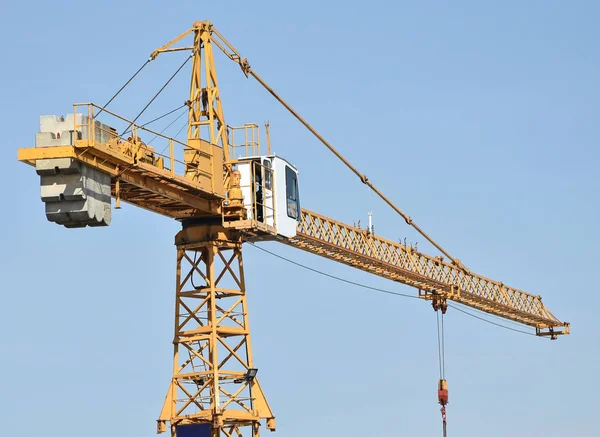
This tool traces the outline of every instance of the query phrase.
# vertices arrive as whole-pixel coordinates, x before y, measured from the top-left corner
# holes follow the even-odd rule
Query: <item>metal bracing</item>
[[[155,59],[161,53],[177,51],[192,51],[192,68],[189,100],[185,103],[189,106],[188,127],[188,149],[185,155],[186,169],[190,169],[206,183],[210,183],[211,190],[220,193],[228,187],[231,169],[230,157],[231,153],[230,146],[227,135],[227,126],[225,122],[213,54],[211,34],[212,25],[209,21],[194,22],[193,27],[158,49],[151,54],[151,59]],[[174,47],[174,45],[192,33],[194,38],[192,46]]]
[[[225,161],[229,161],[230,153],[227,138],[227,128],[225,124],[212,48],[209,22],[196,22],[194,26],[194,39],[193,62],[190,90],[188,135],[188,139],[201,139],[201,126],[208,126],[208,135],[202,136],[208,139],[211,144],[218,145],[223,148]],[[202,80],[202,71],[204,70],[204,84]],[[202,58],[202,49],[205,53]],[[202,64],[204,61],[204,69]]]
[[[267,418],[267,429],[275,430],[274,418],[253,370],[252,348],[250,343],[245,286],[240,238],[209,226],[198,226],[182,231],[178,237],[177,262],[176,299],[173,376],[158,423],[158,432],[166,432],[166,421],[170,422],[173,437],[177,426],[209,422],[213,428],[213,436],[223,436],[259,435],[259,421]],[[190,243],[190,234],[198,243]],[[207,241],[208,236],[214,237]]]
[[[366,231],[303,209],[297,236],[285,242],[295,247],[369,272],[419,289],[419,296],[425,299],[449,299],[498,316],[531,326],[536,328],[538,335],[547,335],[554,336],[569,332],[569,324],[561,322],[544,306],[539,296],[528,293],[473,273],[462,267],[445,261],[440,257],[431,257],[409,247],[374,235]]]
[[[77,128],[92,133],[80,139],[76,136],[71,139],[67,145],[44,147],[23,148],[18,150],[18,159],[35,167],[38,160],[53,159],[66,159],[75,160],[111,176],[112,188],[112,195],[124,201],[166,216],[177,219],[202,216],[220,216],[223,187],[213,189],[193,175],[200,170],[181,172],[185,164],[181,158],[187,145],[175,139],[164,136],[150,129],[134,125],[127,119],[90,103],[74,105],[74,116],[83,113],[87,117],[84,125]],[[101,110],[107,116],[111,116],[115,120],[126,123],[141,135],[156,136],[164,147],[163,153],[141,143],[135,143],[121,137],[108,142],[97,141],[93,132],[95,124],[95,113]]]
[[[110,176],[112,193],[118,208],[121,200],[183,222],[183,230],[176,235],[177,261],[173,374],[158,422],[158,432],[167,432],[167,422],[174,437],[179,426],[196,425],[211,428],[211,437],[258,436],[260,421],[265,419],[267,429],[275,431],[275,419],[256,377],[249,334],[246,293],[241,249],[243,241],[275,240],[416,288],[423,299],[431,300],[435,308],[444,308],[449,300],[536,328],[537,335],[555,336],[569,333],[569,324],[559,321],[542,303],[539,297],[472,273],[448,253],[396,206],[314,129],[251,68],[249,62],[207,21],[202,21],[152,53],[149,59],[154,60],[161,53],[191,51],[192,73],[190,85],[187,140],[182,142],[135,123],[139,115],[132,121],[92,104],[74,105],[73,125],[61,139],[51,136],[49,146],[18,149],[18,160],[33,166],[44,160],[64,159],[68,168],[74,161]],[[244,220],[244,199],[239,183],[239,174],[232,167],[235,162],[234,127],[229,138],[222,108],[213,53],[215,46],[240,66],[245,75],[253,77],[368,186],[446,257],[433,257],[360,229],[302,209],[297,236],[291,239],[276,236],[276,228],[254,220]],[[252,150],[259,145],[253,134],[245,137],[244,147]],[[187,36],[193,36],[193,45],[174,47]],[[111,121],[103,129],[96,118],[100,114]],[[116,132],[118,123],[128,126],[120,136]]]

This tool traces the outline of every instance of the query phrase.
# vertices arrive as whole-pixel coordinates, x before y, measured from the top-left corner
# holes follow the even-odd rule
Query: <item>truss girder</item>
[[[517,289],[473,273],[461,267],[445,261],[439,257],[432,257],[419,252],[408,246],[378,237],[364,230],[334,220],[307,210],[302,210],[297,236],[286,243],[298,248],[419,289],[419,295],[425,299],[431,299],[438,296],[508,319],[534,327],[539,330],[563,327],[568,331],[568,326],[553,315],[543,304],[540,297]]]
[[[245,287],[241,247],[241,241],[217,241],[213,240],[177,247],[177,277],[173,376],[158,424],[159,432],[166,431],[166,422],[170,422],[173,437],[178,426],[202,423],[211,423],[214,436],[245,435],[258,436],[260,419],[267,419],[267,427],[274,430],[274,418],[256,378],[249,377],[249,370],[254,368],[249,333]]]

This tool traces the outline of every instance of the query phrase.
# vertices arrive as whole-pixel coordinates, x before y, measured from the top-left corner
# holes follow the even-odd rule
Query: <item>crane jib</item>
[[[460,267],[416,251],[410,247],[376,236],[366,230],[357,228],[307,210],[303,210],[296,237],[287,241],[288,244],[298,248],[386,278],[412,286],[420,290],[420,297],[431,300],[437,295],[494,315],[535,327],[539,335],[556,335],[568,333],[569,324],[561,322],[543,305],[540,297],[466,271]]]

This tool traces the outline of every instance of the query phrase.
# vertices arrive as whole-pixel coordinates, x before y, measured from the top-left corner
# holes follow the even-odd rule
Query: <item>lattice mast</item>
[[[266,419],[267,429],[275,431],[275,419],[256,377],[249,334],[246,294],[242,256],[242,239],[217,225],[185,224],[183,229],[176,237],[177,251],[176,302],[173,376],[158,423],[158,433],[167,431],[166,422],[170,422],[173,436],[178,425],[205,424],[212,426],[212,436],[242,436],[241,428],[246,427],[253,437],[259,436],[260,419]]]
[[[172,435],[176,436],[177,426],[188,425],[207,426],[213,436],[241,436],[243,427],[254,437],[258,437],[261,418],[266,420],[267,429],[275,431],[275,419],[256,377],[249,334],[245,283],[242,259],[242,238],[239,232],[223,228],[218,222],[220,218],[212,216],[188,220],[176,238],[177,251],[175,324],[173,364],[173,375],[158,422],[158,433],[166,432],[169,421]],[[228,192],[231,170],[230,149],[220,96],[211,42],[211,23],[197,21],[192,28],[152,54],[152,58],[163,52],[191,49],[192,69],[190,88],[187,147],[184,156],[186,176],[206,184],[210,183],[213,192]],[[194,42],[193,47],[173,48],[173,44],[193,32]]]

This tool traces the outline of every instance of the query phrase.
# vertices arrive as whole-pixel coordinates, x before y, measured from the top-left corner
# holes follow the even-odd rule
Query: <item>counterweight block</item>
[[[45,205],[45,212],[48,220],[69,228],[92,226],[108,226],[111,221],[111,179],[109,175],[87,166],[70,158],[59,158],[57,159],[45,159],[36,161],[36,171],[40,176],[41,198]]]
[[[35,164],[37,174],[40,175],[41,198],[45,205],[45,212],[48,220],[69,228],[73,228],[89,226],[108,226],[111,221],[111,176],[84,164],[72,158],[53,158],[51,159],[38,159]],[[74,145],[76,139],[89,138],[89,118],[81,114],[70,114],[65,117],[50,115],[40,116],[40,130],[36,135],[36,146],[40,148],[70,145]],[[116,130],[95,120],[94,136],[96,141],[107,142],[116,135]]]

